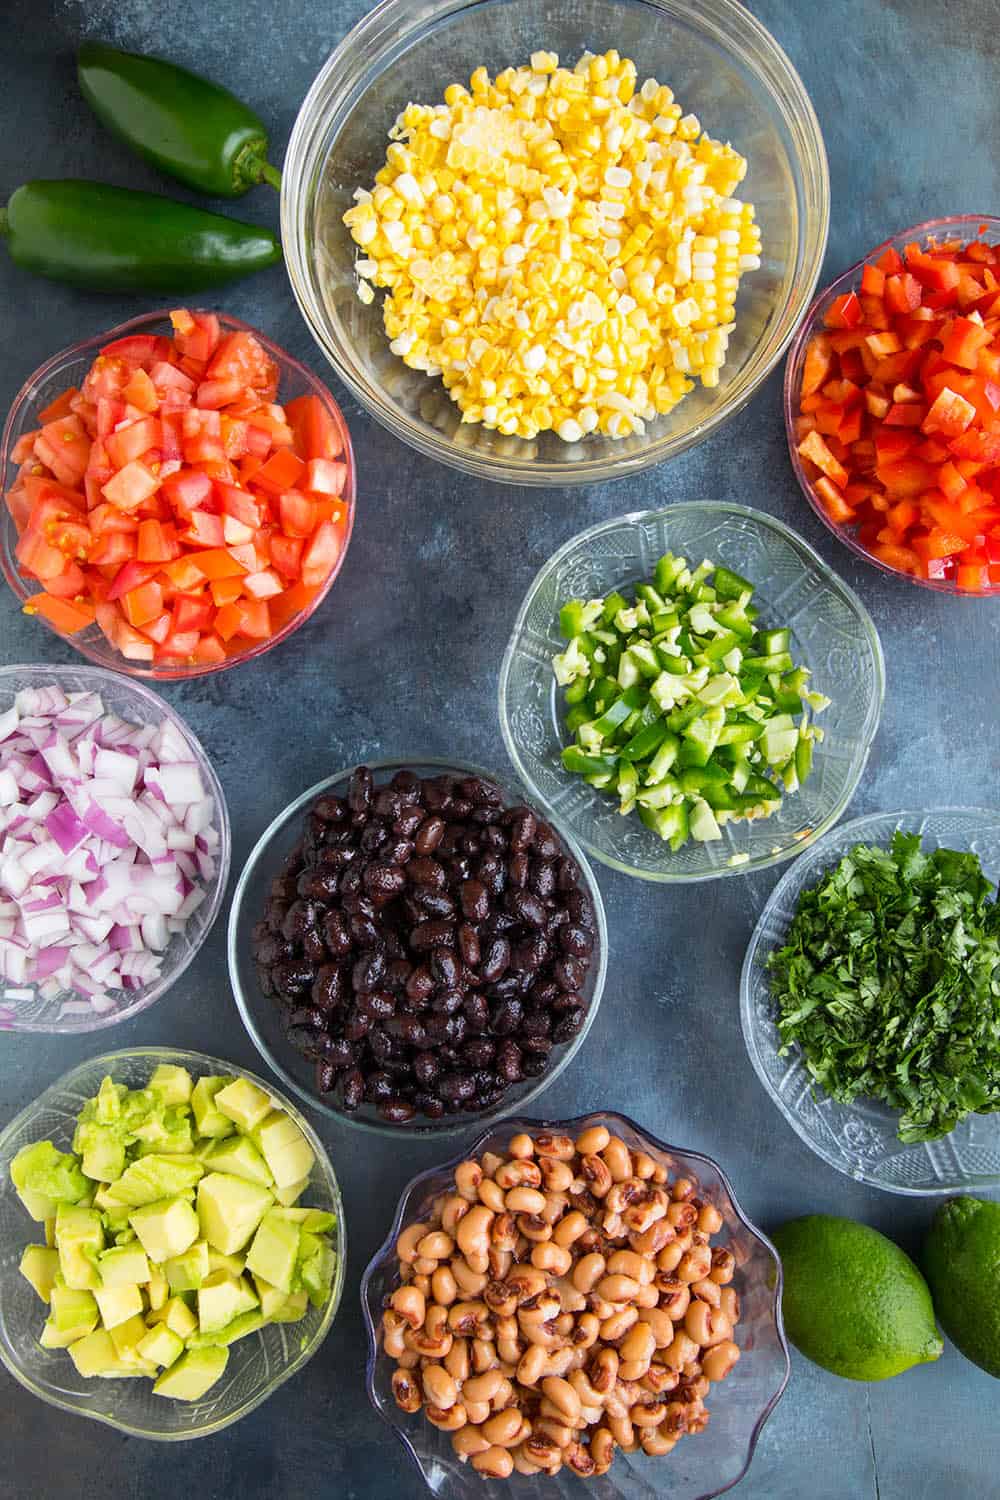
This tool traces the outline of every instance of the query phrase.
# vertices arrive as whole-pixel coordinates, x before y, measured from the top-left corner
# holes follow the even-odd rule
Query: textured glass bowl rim
[[[182,717],[145,683],[100,666],[38,663],[24,663],[0,667],[0,701],[9,685],[13,694],[26,684],[15,685],[18,675],[36,674],[55,682],[68,678],[93,678],[96,692],[107,684],[123,694],[130,694],[177,728],[192,748],[197,763],[219,810],[217,822],[220,841],[214,891],[200,938],[173,968],[165,970],[154,984],[140,991],[133,1002],[112,1013],[94,1015],[92,1020],[82,1021],[75,1018],[73,1026],[65,1027],[57,1022],[12,1022],[3,1029],[17,1032],[74,1035],[96,1032],[133,1018],[153,1004],[185,973],[213,928],[221,907],[228,882],[231,856],[231,829],[228,809],[221,783],[203,746]]]
[[[859,621],[871,650],[876,689],[859,741],[858,762],[851,780],[832,809],[806,837],[775,853],[738,865],[697,873],[641,870],[621,861],[588,838],[578,835],[581,845],[600,862],[631,877],[664,884],[690,884],[755,873],[800,855],[836,824],[853,797],[865,768],[880,721],[885,692],[885,667],[881,644],[875,624],[859,597],[799,534],[773,516],[750,507],[710,500],[679,502],[654,510],[632,512],[596,524],[576,534],[560,547],[537,572],[521,604],[503,656],[498,685],[499,717],[504,744],[517,775],[554,822],[557,817],[530,775],[519,754],[507,712],[508,684],[525,621],[535,596],[566,557],[602,535],[625,525],[639,525],[669,519],[681,513],[708,516],[717,513],[746,518],[765,530],[773,531],[795,550],[804,554],[826,583],[840,595]]]
[[[663,1153],[707,1165],[717,1173],[733,1211],[743,1228],[770,1254],[776,1264],[771,1315],[786,1368],[777,1389],[766,1402],[752,1429],[745,1464],[734,1480],[701,1496],[699,1500],[711,1500],[731,1489],[747,1475],[763,1428],[782,1396],[790,1378],[790,1356],[782,1318],[783,1271],[780,1258],[770,1239],[750,1220],[741,1207],[727,1174],[709,1154],[668,1144],[623,1113],[602,1110],[563,1120],[518,1117],[503,1120],[503,1128],[535,1134],[542,1129],[575,1136],[595,1123],[625,1126]],[[392,1260],[406,1210],[424,1187],[443,1174],[452,1172],[463,1160],[480,1154],[496,1134],[495,1126],[481,1132],[462,1153],[416,1175],[402,1190],[388,1235],[369,1261],[361,1279],[360,1296],[368,1343],[366,1388],[369,1400],[379,1417],[395,1434],[424,1478],[423,1467],[409,1435],[381,1408],[375,1393],[376,1368],[380,1353],[377,1328],[370,1309],[369,1285],[382,1265]]]
[[[577,840],[558,821],[547,817],[577,865],[594,909],[598,941],[598,954],[593,992],[584,1023],[556,1063],[539,1076],[528,1093],[483,1113],[446,1116],[441,1121],[401,1127],[377,1120],[361,1118],[330,1106],[291,1076],[273,1054],[258,1029],[239,978],[237,943],[239,923],[249,884],[258,864],[268,857],[272,841],[318,797],[351,777],[358,762],[312,785],[289,804],[267,826],[250,853],[233,896],[228,927],[227,948],[230,983],[243,1024],[261,1056],[288,1089],[327,1118],[347,1126],[398,1140],[411,1139],[418,1141],[454,1135],[480,1127],[491,1127],[537,1099],[573,1061],[593,1025],[603,996],[608,964],[608,928],[602,896],[591,866]],[[374,775],[401,770],[451,772],[463,776],[477,776],[498,784],[505,797],[523,801],[518,789],[512,790],[503,779],[487,769],[453,759],[413,756],[407,758],[365,762]]]
[[[816,295],[804,317],[789,351],[784,377],[783,402],[786,435],[791,463],[799,484],[812,510],[838,540],[868,564],[883,573],[921,588],[970,600],[994,597],[1000,593],[1000,582],[983,591],[959,590],[954,580],[934,580],[915,577],[876,558],[849,532],[833,522],[816,496],[797,449],[795,422],[798,412],[798,390],[807,343],[815,331],[829,299],[842,292],[856,289],[863,267],[886,250],[914,240],[918,241],[959,231],[970,226],[984,226],[1000,240],[1000,216],[983,214],[941,217],[916,224],[886,238]]]
[[[340,572],[351,541],[356,508],[356,464],[348,428],[341,409],[325,385],[298,360],[253,326],[226,312],[216,312],[221,326],[227,332],[251,332],[285,375],[289,371],[307,383],[333,417],[343,444],[348,473],[344,499],[349,506],[344,544],[333,570],[316,596],[269,639],[219,663],[179,668],[132,663],[108,645],[94,646],[80,641],[77,636],[60,632],[43,616],[40,623],[54,636],[100,667],[109,667],[123,676],[161,681],[185,681],[218,673],[262,656],[293,634],[321,606]],[[8,534],[15,524],[4,499],[14,467],[11,456],[20,426],[30,405],[65,365],[97,351],[108,342],[170,320],[169,309],[159,309],[130,319],[103,332],[62,349],[45,361],[24,383],[11,405],[0,440],[0,523]],[[10,588],[22,603],[33,593],[10,561],[5,547],[0,550],[0,566]]]
[[[112,1075],[115,1065],[127,1059],[147,1059],[153,1064],[169,1061],[198,1068],[213,1075],[222,1072],[244,1077],[277,1101],[302,1130],[325,1175],[334,1201],[337,1224],[337,1272],[323,1318],[310,1341],[260,1392],[229,1415],[188,1431],[165,1433],[147,1430],[108,1414],[84,1410],[70,1400],[62,1400],[40,1388],[10,1361],[5,1344],[0,1340],[0,1359],[12,1377],[31,1393],[48,1404],[82,1417],[94,1420],[135,1437],[164,1442],[186,1441],[215,1434],[251,1413],[310,1360],[327,1335],[338,1310],[344,1288],[347,1252],[346,1220],[338,1179],[323,1143],[306,1117],[272,1085],[253,1073],[224,1060],[199,1052],[154,1046],[124,1049],[89,1059],[76,1065],[43,1091],[0,1132],[0,1160],[4,1160],[15,1132],[50,1105],[50,1096],[73,1086],[77,1075],[103,1066]]]
[[[740,977],[740,1016],[745,1046],[757,1077],[773,1103],[803,1143],[827,1164],[852,1181],[896,1195],[920,1198],[943,1196],[968,1189],[971,1184],[960,1181],[938,1187],[912,1187],[887,1183],[868,1174],[849,1171],[837,1157],[827,1151],[804,1126],[800,1118],[775,1091],[761,1059],[756,1026],[752,1016],[751,995],[753,970],[764,941],[765,927],[773,910],[781,904],[786,892],[800,872],[793,867],[775,885],[757,921],[746,952]],[[857,842],[886,842],[885,833],[892,824],[934,816],[958,815],[984,818],[1000,830],[1000,809],[959,805],[871,813],[850,821],[835,830],[838,840],[850,835]],[[976,1192],[1000,1185],[1000,1172],[978,1179],[974,1185]]]
[[[638,473],[703,441],[747,404],[785,353],[819,278],[828,238],[830,194],[826,153],[819,122],[802,81],[784,50],[750,10],[732,0],[705,0],[690,9],[691,20],[729,52],[737,51],[733,36],[742,40],[741,61],[764,87],[793,145],[793,169],[800,180],[808,174],[817,197],[817,213],[804,217],[802,265],[787,298],[786,329],[763,362],[750,358],[740,387],[699,424],[683,434],[662,437],[638,453],[568,464],[542,463],[532,459],[486,457],[426,432],[401,416],[382,396],[379,386],[342,362],[326,334],[325,315],[311,292],[304,221],[306,208],[324,163],[317,160],[317,146],[324,122],[337,114],[339,135],[347,111],[361,99],[374,77],[391,65],[406,43],[420,43],[429,26],[450,12],[484,8],[496,0],[382,0],[345,36],[318,73],[297,115],[286,154],[281,199],[281,228],[286,267],[298,307],[313,336],[342,381],[362,405],[393,434],[425,456],[488,480],[523,485],[569,485],[595,483]],[[670,13],[662,0],[643,0],[651,12]]]

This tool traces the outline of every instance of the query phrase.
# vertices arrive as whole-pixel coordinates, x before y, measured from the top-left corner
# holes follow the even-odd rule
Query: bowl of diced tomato
[[[347,426],[330,393],[307,369],[260,333],[228,315],[181,309],[150,313],[56,354],[26,382],[9,413],[0,449],[0,488],[3,492],[0,563],[23,607],[92,661],[139,677],[186,678],[219,671],[265,652],[296,630],[321,603],[340,570],[352,532],[356,474]]]
[[[1000,594],[1000,217],[962,216],[926,222],[892,236],[818,296],[790,351],[785,378],[785,419],[792,464],[811,507],[847,546],[883,570],[937,591],[972,596]]]

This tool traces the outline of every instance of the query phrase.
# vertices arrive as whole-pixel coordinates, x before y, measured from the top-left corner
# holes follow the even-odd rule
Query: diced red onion
[[[215,876],[219,838],[214,800],[208,796],[189,744],[172,723],[136,725],[106,711],[98,693],[66,692],[54,685],[19,692],[13,707],[0,714],[0,999],[20,1002],[35,995],[59,1001],[62,1016],[107,1012],[119,1004],[123,989],[131,994],[154,982],[162,969],[162,955],[206,897],[203,883]]]

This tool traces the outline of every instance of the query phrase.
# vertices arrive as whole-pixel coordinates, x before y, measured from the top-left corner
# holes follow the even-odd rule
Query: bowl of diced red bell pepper
[[[307,369],[257,331],[227,315],[181,309],[151,313],[56,354],[28,380],[10,410],[0,452],[0,486],[4,493],[0,555],[5,576],[24,608],[94,662],[140,677],[185,678],[218,671],[267,651],[290,635],[321,603],[340,570],[350,538],[355,504],[355,464],[344,418],[329,392]]]
[[[922,223],[889,239],[823,291],[815,301],[788,357],[785,385],[785,419],[793,467],[812,508],[845,544],[881,569],[937,591],[976,597],[1000,593],[1000,217],[961,216]]]

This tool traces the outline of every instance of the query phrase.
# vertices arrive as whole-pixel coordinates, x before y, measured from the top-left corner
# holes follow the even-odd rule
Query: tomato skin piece
[[[174,598],[172,605],[172,630],[181,633],[189,631],[201,631],[207,629],[212,622],[214,611],[212,599],[204,594],[195,594],[179,593]]]
[[[223,513],[254,529],[260,527],[263,519],[261,507],[250,494],[237,486],[220,481],[214,481],[214,491]]]
[[[42,615],[61,634],[74,634],[94,623],[96,615],[94,607],[86,603],[60,599],[45,593],[41,593],[29,597],[22,606],[24,614],[33,615]]]
[[[122,607],[129,624],[138,630],[163,613],[163,595],[161,586],[154,580],[150,580],[122,595]]]
[[[300,577],[302,553],[305,545],[303,538],[286,536],[282,534],[276,534],[271,538],[270,547],[272,563],[277,572],[289,580],[296,580]]]
[[[213,494],[213,484],[206,474],[194,469],[183,469],[165,478],[162,482],[163,493],[173,508],[179,512],[182,518],[188,517],[196,510],[204,508],[206,502],[210,500]]]
[[[108,457],[115,468],[121,469],[131,462],[142,457],[152,449],[158,449],[161,442],[162,430],[160,422],[151,415],[118,428],[106,436],[105,447]]]
[[[310,494],[330,496],[338,499],[343,493],[347,478],[347,467],[345,463],[322,459],[312,459],[306,466],[304,490]]]
[[[338,530],[330,520],[321,523],[306,546],[302,558],[301,581],[307,586],[319,586],[325,581],[340,556],[341,544],[341,536]]]
[[[852,329],[862,322],[863,313],[861,304],[856,293],[854,291],[836,296],[825,313],[824,320],[827,328]]]
[[[311,536],[316,524],[316,512],[314,503],[299,492],[291,491],[279,496],[279,512],[282,531],[288,536],[304,538]]]
[[[285,417],[294,435],[295,448],[300,458],[337,460],[344,450],[338,426],[333,416],[323,401],[317,395],[305,395],[285,403]]]
[[[57,397],[39,413],[38,419],[40,427],[70,413],[74,409],[72,403],[80,393],[78,387],[71,386]],[[15,447],[14,456],[14,462],[21,462],[17,457],[17,451]],[[37,434],[25,434],[24,437],[32,437]]]
[[[255,474],[253,479],[254,487],[260,489],[273,496],[278,496],[287,491],[296,490],[306,471],[306,464],[289,447],[277,449]]]

